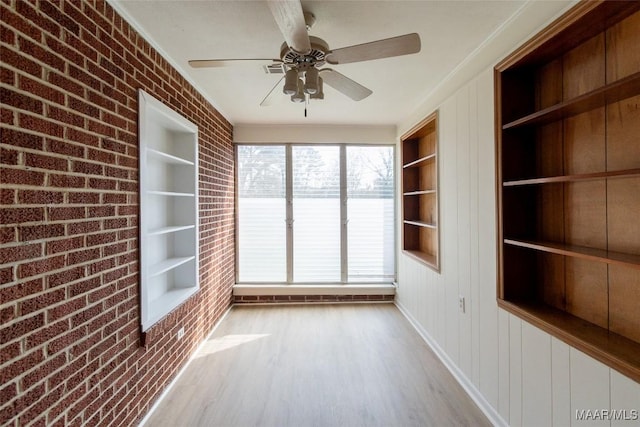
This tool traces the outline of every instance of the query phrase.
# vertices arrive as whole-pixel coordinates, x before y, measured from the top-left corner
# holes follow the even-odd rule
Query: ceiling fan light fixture
[[[305,94],[303,89],[304,85],[302,79],[298,79],[298,89],[296,93],[291,96],[291,98],[292,102],[297,103],[301,103],[305,101]]]
[[[298,90],[298,74],[297,70],[292,68],[288,70],[285,74],[285,83],[283,89],[283,93],[286,95],[295,95]]]
[[[310,94],[310,95],[315,94],[318,90],[318,82],[319,74],[317,68],[311,66],[305,73],[305,82],[304,89],[305,93]]]
[[[316,93],[310,95],[310,99],[314,99],[323,100],[324,98],[323,85],[323,81],[322,77],[318,77],[318,84]]]

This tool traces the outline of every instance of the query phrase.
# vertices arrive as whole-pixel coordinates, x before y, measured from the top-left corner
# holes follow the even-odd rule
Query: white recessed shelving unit
[[[183,302],[198,290],[198,188],[197,173],[198,155],[197,126],[140,89],[139,93],[140,177],[141,310],[143,332]]]

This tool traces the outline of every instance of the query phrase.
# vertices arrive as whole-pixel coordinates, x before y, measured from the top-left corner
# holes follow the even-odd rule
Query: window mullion
[[[341,282],[345,284],[348,280],[348,242],[347,238],[348,234],[347,197],[347,176],[346,145],[342,144],[340,148],[340,220],[341,226],[340,233],[341,273]]]
[[[286,266],[287,272],[286,277],[289,284],[293,282],[293,228],[293,176],[292,153],[292,146],[288,143],[285,147],[285,175],[286,221],[287,225],[286,230]]]

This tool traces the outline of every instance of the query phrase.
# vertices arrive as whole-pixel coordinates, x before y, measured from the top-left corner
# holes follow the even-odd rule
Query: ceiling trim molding
[[[477,48],[462,61],[431,91],[424,98],[411,115],[398,124],[398,137],[436,109],[460,88],[487,69],[495,65],[504,57],[578,2],[580,0],[572,0],[543,2],[536,0],[527,0],[514,14],[493,31]]]
[[[191,85],[233,126],[234,124],[227,114],[224,111],[211,97],[207,96],[206,91],[201,88],[188,74],[183,67],[173,60],[162,48],[126,10],[120,5],[118,0],[107,0],[107,3],[113,7],[115,11],[149,43],[171,66],[175,68],[184,79]]]

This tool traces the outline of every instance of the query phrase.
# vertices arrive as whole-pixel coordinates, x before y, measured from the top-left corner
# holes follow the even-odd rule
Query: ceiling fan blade
[[[320,70],[320,74],[323,80],[323,82],[344,94],[355,101],[359,101],[367,97],[372,94],[372,91],[338,72],[328,68]]]
[[[416,33],[412,33],[401,36],[366,43],[337,49],[327,53],[326,60],[329,64],[343,64],[384,58],[405,55],[419,52],[421,48],[420,36]]]
[[[274,87],[273,87],[260,104],[260,106],[269,106],[274,104],[274,101],[278,100],[280,98],[278,97],[279,91],[276,89],[279,88],[282,81],[283,81],[284,77],[281,77]],[[285,95],[280,92],[281,93],[279,94],[284,96]]]
[[[301,4],[299,0],[269,0],[268,4],[272,14],[288,46],[300,54],[305,54],[311,51],[310,41]]]
[[[260,65],[269,65],[273,63],[282,63],[281,59],[268,59],[229,59],[207,60],[192,60],[188,61],[189,65],[194,68],[216,68],[232,66],[253,65],[251,66]]]

